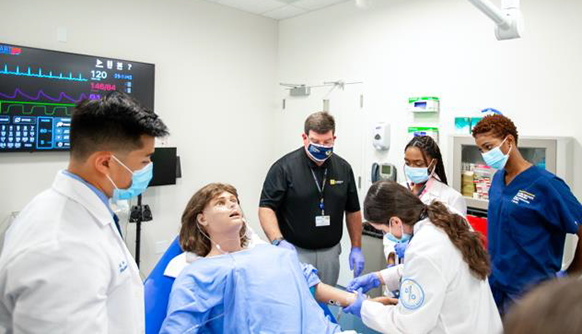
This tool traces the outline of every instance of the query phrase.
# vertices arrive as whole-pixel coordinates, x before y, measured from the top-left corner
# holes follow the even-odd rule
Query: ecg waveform
[[[61,92],[57,98],[52,97],[46,94],[43,90],[39,90],[36,96],[32,96],[22,92],[19,88],[15,88],[14,94],[10,95],[2,93],[0,93],[0,97],[11,99],[15,99],[19,95],[26,98],[30,100],[37,101],[42,97],[55,102],[61,102],[64,98],[74,103],[77,103],[87,98],[87,94],[81,93],[78,99],[74,99],[63,92]]]
[[[62,72],[57,75],[53,75],[52,70],[47,74],[42,74],[42,68],[39,68],[38,73],[33,73],[30,67],[28,67],[28,71],[24,72],[20,72],[19,66],[16,66],[16,71],[9,71],[6,63],[4,69],[0,70],[0,74],[32,77],[54,79],[61,80],[78,81],[85,82],[89,80],[84,78],[83,78],[81,73],[78,77],[73,77],[71,72],[69,72],[69,76],[63,76]]]

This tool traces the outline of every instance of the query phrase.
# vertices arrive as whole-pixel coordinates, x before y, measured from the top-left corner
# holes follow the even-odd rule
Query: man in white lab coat
[[[156,114],[142,107],[126,94],[113,92],[98,100],[84,101],[75,108],[71,122],[71,156],[68,169],[58,172],[51,188],[39,194],[23,209],[6,234],[4,248],[0,257],[0,333],[114,333],[127,334],[144,332],[144,310],[143,287],[136,264],[122,239],[117,217],[109,208],[109,199],[128,199],[144,191],[152,176],[152,167],[150,157],[154,150],[154,138],[167,135],[169,131]]]

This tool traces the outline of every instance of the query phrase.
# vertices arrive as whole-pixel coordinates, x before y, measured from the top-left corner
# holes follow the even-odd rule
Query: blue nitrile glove
[[[296,249],[293,244],[292,244],[285,240],[281,240],[281,242],[276,246],[287,249],[294,251],[296,251]]]
[[[355,291],[361,288],[364,293],[365,293],[374,288],[380,286],[380,281],[376,272],[370,273],[360,277],[355,278],[347,285],[347,290],[351,292]]]
[[[364,257],[361,251],[361,247],[352,247],[349,258],[350,270],[354,271],[354,277],[358,277],[360,275],[364,268]]]
[[[404,259],[405,255],[405,251],[408,245],[409,241],[404,242],[395,244],[394,249],[396,253],[400,259]]]
[[[365,299],[364,295],[362,293],[362,289],[358,289],[356,298],[354,302],[348,306],[342,308],[343,312],[352,314],[360,318],[361,318],[361,310],[363,302]]]

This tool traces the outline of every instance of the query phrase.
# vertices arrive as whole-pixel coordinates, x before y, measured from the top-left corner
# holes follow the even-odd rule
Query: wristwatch
[[[281,237],[282,238],[277,238],[272,240],[271,243],[272,245],[277,246],[285,239]]]

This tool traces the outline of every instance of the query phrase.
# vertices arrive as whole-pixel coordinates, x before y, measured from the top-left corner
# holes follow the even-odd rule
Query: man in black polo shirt
[[[262,228],[272,244],[297,250],[301,262],[312,264],[318,269],[319,276],[324,283],[335,286],[339,275],[339,255],[341,251],[340,242],[343,230],[342,225],[345,210],[346,222],[352,246],[349,259],[350,269],[354,271],[354,277],[359,275],[364,267],[364,258],[361,252],[361,241],[362,221],[357,191],[352,169],[348,162],[332,152],[335,139],[335,122],[333,117],[325,111],[311,114],[305,121],[303,140],[304,146],[284,156],[272,165],[265,179],[260,200],[259,217]]]

